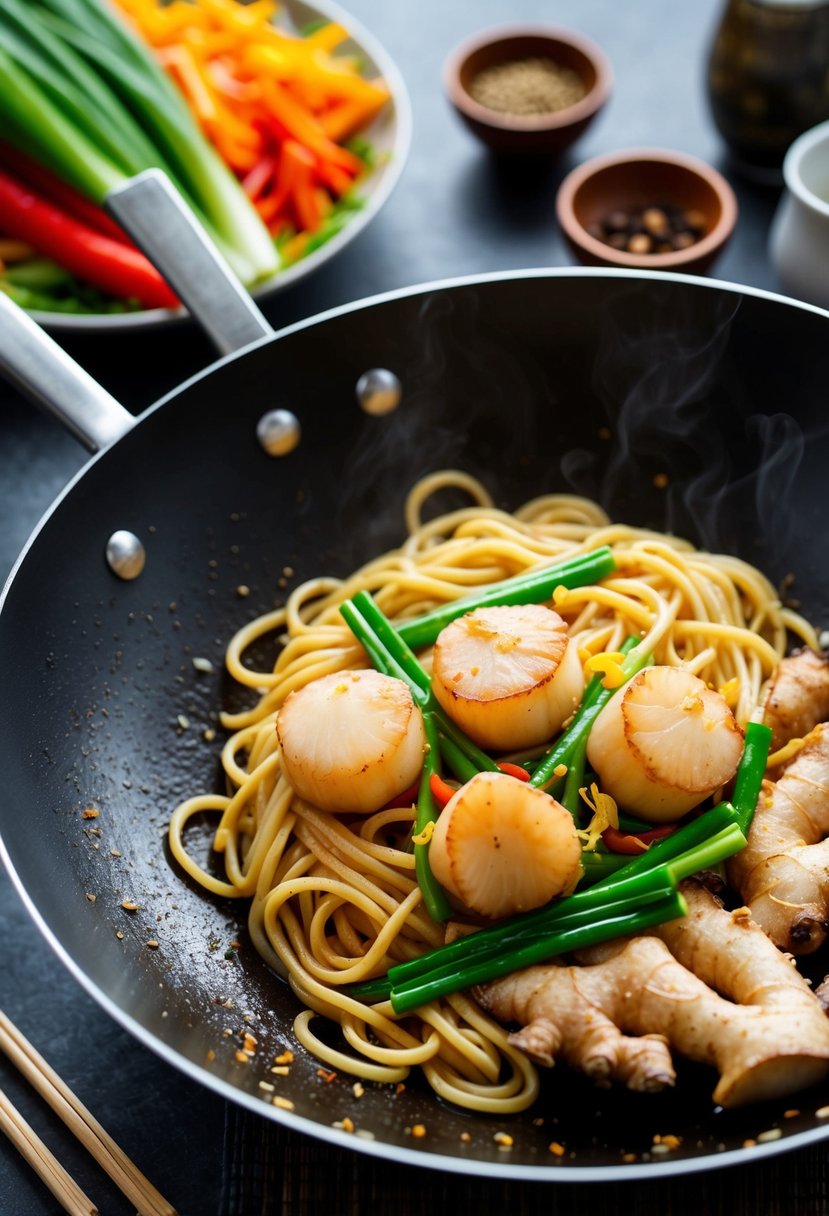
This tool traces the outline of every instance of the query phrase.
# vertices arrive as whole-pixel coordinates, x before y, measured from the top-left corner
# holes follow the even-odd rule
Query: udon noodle
[[[675,537],[613,523],[595,503],[571,496],[541,496],[510,514],[496,508],[483,486],[463,474],[448,472],[427,477],[414,488],[407,502],[405,542],[343,579],[317,577],[296,588],[281,607],[244,625],[230,642],[225,659],[230,675],[258,696],[253,708],[221,718],[230,735],[221,753],[228,793],[194,796],[175,810],[169,827],[172,852],[184,869],[210,893],[250,900],[249,925],[252,941],[263,960],[287,978],[303,1007],[294,1024],[296,1038],[324,1064],[363,1079],[398,1084],[416,1067],[441,1097],[464,1108],[495,1113],[517,1112],[531,1105],[539,1088],[536,1069],[525,1056],[507,1043],[507,1032],[482,1012],[471,997],[460,992],[399,1019],[388,1002],[367,1005],[348,994],[346,986],[384,973],[390,966],[443,944],[444,928],[431,920],[422,904],[409,843],[414,812],[410,805],[350,819],[321,811],[297,798],[280,769],[275,720],[288,693],[327,673],[367,666],[367,657],[342,621],[337,605],[366,588],[391,620],[409,619],[510,575],[608,545],[618,568],[599,585],[557,592],[553,599],[584,659],[601,651],[616,651],[627,635],[640,635],[658,663],[683,666],[725,694],[741,725],[753,714],[763,683],[787,649],[792,634],[813,647],[818,641],[808,624],[782,605],[775,590],[761,573],[736,557],[708,554]],[[188,820],[205,812],[221,815],[213,845],[223,859],[225,878],[209,873],[188,854],[184,841]],[[426,522],[423,510],[432,493],[448,484],[466,490],[472,505]],[[251,647],[270,634],[281,643],[273,670],[253,671],[246,663]],[[337,1046],[328,1034],[316,1034],[319,1017],[340,1025]]]

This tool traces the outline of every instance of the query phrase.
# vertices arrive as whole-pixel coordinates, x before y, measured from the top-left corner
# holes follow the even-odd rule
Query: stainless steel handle
[[[229,354],[274,334],[272,328],[164,172],[151,168],[112,190],[106,200],[107,208],[160,271],[223,355]],[[131,429],[134,417],[72,359],[11,300],[0,291],[0,369],[23,392],[52,413],[91,451],[98,451]]]
[[[18,388],[52,413],[90,450],[95,452],[126,433],[134,424],[134,417],[82,368],[19,307],[0,290],[0,364],[5,374]]]
[[[273,329],[166,175],[158,169],[148,169],[111,190],[105,201],[105,207],[158,269],[222,354],[229,354],[273,334]]]

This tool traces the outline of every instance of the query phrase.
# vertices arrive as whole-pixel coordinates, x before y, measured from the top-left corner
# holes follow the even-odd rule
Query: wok
[[[290,567],[290,584],[321,572],[341,574],[402,537],[402,500],[416,478],[439,467],[458,466],[485,480],[500,504],[511,507],[543,491],[575,491],[598,499],[616,518],[678,532],[706,546],[736,552],[766,570],[822,629],[829,625],[829,563],[825,560],[828,313],[759,291],[680,276],[597,270],[552,270],[432,283],[351,305],[256,340],[189,380],[137,419],[116,418],[117,439],[94,456],[41,522],[9,580],[0,609],[0,764],[6,780],[0,815],[3,858],[29,912],[74,978],[121,1024],[169,1063],[231,1100],[297,1130],[364,1152],[448,1170],[541,1180],[610,1180],[703,1169],[746,1160],[745,1140],[760,1138],[754,1156],[801,1146],[829,1131],[816,1112],[829,1101],[829,1085],[791,1099],[728,1113],[711,1105],[712,1073],[682,1062],[675,1092],[650,1097],[597,1089],[560,1066],[546,1076],[537,1108],[512,1120],[470,1115],[441,1104],[413,1078],[404,1093],[370,1085],[357,1105],[347,1076],[326,1085],[290,1033],[297,1002],[247,945],[244,906],[206,896],[179,872],[165,849],[167,817],[180,798],[219,784],[218,739],[205,739],[221,706],[238,707],[245,699],[222,675],[223,645],[242,622],[272,606]],[[381,416],[362,411],[354,388],[364,372],[391,370],[403,386],[399,408]],[[300,445],[282,457],[268,456],[256,436],[259,419],[274,408],[292,411],[301,425]],[[104,559],[106,541],[121,528],[142,538],[147,562],[139,578],[119,579]],[[296,1061],[279,1088],[294,1110],[269,1106],[258,1086],[274,1056],[290,1045]],[[234,1036],[244,1024],[261,1046],[245,1068],[234,1060]],[[681,1136],[680,1148],[658,1159],[650,1153],[655,1133]],[[508,1154],[492,1138],[505,1129],[514,1139]],[[347,1115],[356,1123],[356,1136],[332,1126]],[[565,1157],[550,1156],[550,1139],[566,1144]],[[426,1138],[412,1140],[412,1124],[426,1124]],[[141,906],[131,915],[120,907],[126,898]]]

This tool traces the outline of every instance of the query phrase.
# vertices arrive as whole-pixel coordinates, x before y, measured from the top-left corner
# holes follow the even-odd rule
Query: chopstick
[[[72,1216],[97,1216],[98,1209],[75,1182],[1,1090],[0,1091],[0,1127],[67,1212]]]
[[[136,1208],[137,1216],[176,1216],[175,1210],[153,1186],[7,1016],[0,1010],[0,1049],[45,1100]],[[96,1209],[6,1099],[0,1106],[3,1110],[2,1129],[9,1136],[68,1211],[85,1216],[94,1216]],[[64,1189],[62,1193],[56,1192],[50,1183],[59,1179]],[[65,1199],[71,1198],[76,1207],[68,1207]]]

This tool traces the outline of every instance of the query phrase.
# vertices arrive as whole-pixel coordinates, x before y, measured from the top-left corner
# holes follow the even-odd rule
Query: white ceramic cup
[[[794,141],[786,153],[783,168],[785,189],[772,222],[769,238],[769,253],[783,290],[786,294],[829,309],[829,120],[805,132]]]

